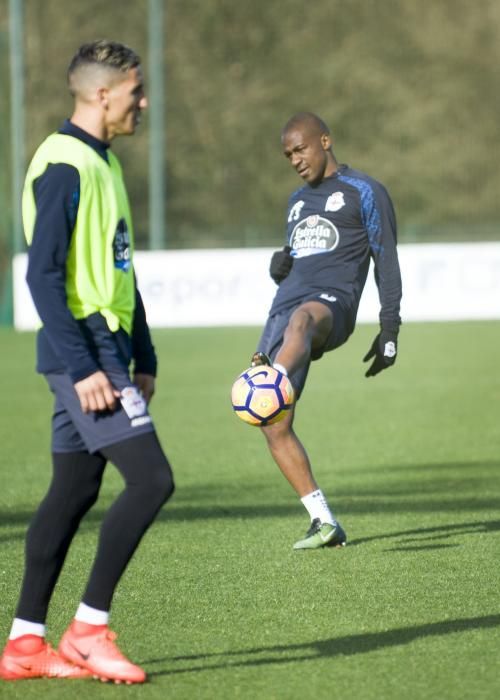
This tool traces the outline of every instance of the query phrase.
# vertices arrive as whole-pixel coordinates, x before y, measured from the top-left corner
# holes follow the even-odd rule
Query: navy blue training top
[[[80,195],[80,177],[77,169],[68,164],[57,163],[49,165],[33,185],[36,207],[36,218],[32,242],[28,252],[28,262],[27,281],[34,303],[43,325],[37,335],[37,371],[44,373],[65,371],[76,382],[101,369],[126,368],[134,358],[134,372],[156,375],[157,365],[156,355],[151,340],[141,297],[136,285],[136,301],[131,338],[121,329],[114,334],[109,330],[103,317],[99,314],[93,314],[86,319],[76,320],[68,309],[65,287],[67,255],[78,211]],[[107,162],[108,143],[103,142],[66,120],[59,132],[79,139],[89,145]]]
[[[399,313],[402,288],[396,245],[397,241],[395,213],[388,192],[381,184],[369,176],[346,165],[340,165],[338,171],[314,186],[307,184],[292,194],[289,200],[287,216],[287,242],[291,247],[294,260],[291,272],[280,284],[271,306],[270,315],[290,309],[307,297],[316,294],[336,298],[348,315],[352,331],[369,267],[370,258],[374,259],[375,275],[381,304],[380,321],[382,329],[397,331],[401,322]]]

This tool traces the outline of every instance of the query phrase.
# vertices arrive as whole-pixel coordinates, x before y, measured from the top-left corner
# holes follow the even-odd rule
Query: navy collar
[[[58,133],[71,136],[77,138],[85,143],[95,150],[107,163],[108,161],[108,155],[107,151],[111,144],[100,140],[74,124],[68,119],[66,119],[60,129]]]

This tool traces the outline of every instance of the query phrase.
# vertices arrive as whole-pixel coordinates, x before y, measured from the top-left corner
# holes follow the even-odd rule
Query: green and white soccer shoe
[[[309,529],[306,534],[305,538],[296,542],[293,547],[294,550],[311,549],[318,549],[324,547],[342,547],[346,545],[346,534],[339,524],[333,525],[329,523],[323,523],[318,519],[313,520]]]

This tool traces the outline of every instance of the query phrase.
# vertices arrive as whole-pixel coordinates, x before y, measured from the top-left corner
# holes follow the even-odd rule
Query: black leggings
[[[145,532],[162,506],[172,494],[174,489],[172,471],[155,433],[150,432],[108,447],[93,455],[87,452],[53,453],[53,477],[48,491],[29,527],[26,540],[25,572],[16,617],[44,624],[51,597],[71,542],[83,517],[96,501],[107,461],[114,463],[125,480],[125,488],[107,512],[102,523],[96,556],[82,601],[92,607],[106,611],[110,609],[113,594],[119,580]]]

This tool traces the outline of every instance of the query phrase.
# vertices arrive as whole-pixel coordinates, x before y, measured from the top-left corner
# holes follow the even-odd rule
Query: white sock
[[[32,622],[18,618],[14,618],[9,637],[9,639],[13,640],[25,635],[35,635],[44,638],[46,633],[46,628],[45,624]]]
[[[319,519],[323,523],[329,523],[336,526],[336,521],[331,511],[324,495],[322,491],[319,489],[301,498],[301,501],[309,513],[311,520]]]
[[[89,606],[82,602],[80,603],[75,616],[75,619],[81,622],[93,625],[107,625],[109,620],[109,612],[96,609]]]
[[[288,373],[285,367],[279,363],[273,363],[273,367],[286,376],[288,376]]]

